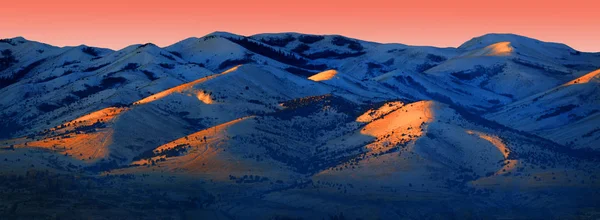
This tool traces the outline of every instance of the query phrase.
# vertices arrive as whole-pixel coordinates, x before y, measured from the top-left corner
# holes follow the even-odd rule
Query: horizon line
[[[176,44],[182,41],[192,38],[201,38],[215,34],[222,33],[235,35],[243,37],[250,37],[258,35],[269,34],[277,35],[278,34],[298,34],[305,35],[328,36],[339,36],[370,43],[385,44],[400,44],[408,46],[443,48],[458,48],[465,43],[473,39],[489,35],[512,35],[535,40],[546,43],[562,44],[578,52],[591,53],[600,53],[600,51],[585,51],[576,49],[566,43],[558,42],[546,41],[525,35],[514,33],[504,32],[506,33],[494,32],[490,32],[472,37],[455,46],[422,45],[420,44],[408,44],[400,42],[383,42],[359,38],[341,34],[329,33],[324,34],[312,33],[307,33],[291,31],[273,32],[265,32],[250,34],[248,35],[227,31],[216,30],[208,33],[201,36],[195,35],[183,38],[174,42],[163,45],[156,44],[150,41],[146,42],[132,43],[118,49],[113,47],[99,46],[84,43],[76,44],[78,43],[68,45],[64,44],[55,44],[50,42],[38,40],[26,37],[25,35],[21,35],[12,37],[0,37],[1,40],[8,39],[22,38],[28,41],[40,43],[61,48],[84,46],[104,49],[108,49],[114,51],[118,51],[134,45],[152,44],[161,48],[165,48]]]

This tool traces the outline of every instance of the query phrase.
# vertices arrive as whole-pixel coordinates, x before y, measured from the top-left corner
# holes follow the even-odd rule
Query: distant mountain
[[[76,200],[63,202],[101,217],[126,210],[145,210],[124,215],[143,218],[170,218],[173,210],[184,216],[281,219],[290,218],[432,218],[451,215],[457,218],[568,218],[597,216],[600,167],[600,53],[583,53],[562,44],[545,42],[512,34],[489,34],[473,38],[457,48],[440,48],[369,42],[337,35],[314,35],[295,33],[264,34],[245,36],[222,32],[216,32],[200,38],[189,38],[164,48],[151,44],[133,45],[118,51],[88,46],[57,47],[20,38],[0,39],[0,186],[29,187],[22,196],[34,196],[43,181],[31,181],[27,178],[47,178],[67,185],[51,187],[43,193],[58,189],[66,196],[84,189],[95,201],[85,205]],[[43,213],[52,211],[67,212],[68,208],[38,205],[63,201],[54,194],[43,194],[43,201],[29,200],[21,204],[43,207]],[[7,216],[16,217],[32,211],[16,209]],[[8,198],[16,191],[6,190],[0,193]],[[95,212],[102,206],[112,212]],[[20,179],[11,179],[11,175],[26,175]],[[8,199],[6,208],[18,201]]]

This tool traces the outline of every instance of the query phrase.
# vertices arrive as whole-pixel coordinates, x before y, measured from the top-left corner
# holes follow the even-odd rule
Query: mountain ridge
[[[78,176],[119,185],[108,189],[90,187],[91,193],[101,200],[106,192],[120,192],[134,186],[142,193],[155,190],[161,193],[153,208],[166,199],[194,210],[210,210],[237,218],[325,218],[342,213],[360,218],[379,216],[435,217],[436,212],[458,213],[466,211],[479,218],[512,217],[501,210],[509,205],[522,207],[521,215],[531,217],[574,217],[597,204],[600,151],[600,109],[598,84],[599,54],[578,52],[565,45],[543,42],[517,35],[491,34],[473,38],[457,48],[442,48],[368,42],[336,35],[313,35],[297,33],[262,34],[245,36],[224,32],[215,32],[200,38],[192,37],[162,48],[150,43],[132,45],[117,51],[86,46],[56,47],[19,38],[0,42],[0,167],[0,175],[30,175],[39,172]],[[124,196],[122,207],[135,207],[138,200]],[[557,212],[533,214],[541,205]],[[165,217],[165,213],[150,209],[149,215]]]
[[[474,37],[455,47],[447,47],[425,46],[422,47],[449,48],[453,48],[458,49],[462,47],[464,48],[466,44],[470,41],[476,40],[489,37],[502,37],[516,39],[524,39],[529,40],[538,41],[542,43],[548,43],[566,46],[567,47],[575,51],[579,51],[568,46],[568,45],[556,42],[544,41],[539,40],[523,35],[508,33],[487,33],[482,35]],[[316,34],[296,32],[268,32],[264,33],[261,33],[245,36],[248,37],[273,36],[274,35],[285,35],[289,34],[296,35],[327,36],[334,36],[342,37],[350,39],[359,40],[359,39],[337,34]],[[166,48],[177,44],[183,41],[187,40],[200,39],[204,37],[222,34],[232,36],[244,36],[232,32],[222,31],[215,31],[199,37],[197,36],[189,37],[178,41],[174,43],[161,47],[162,48]],[[17,36],[13,37],[3,38],[2,40],[28,41],[46,44],[42,42],[26,38],[22,36]],[[74,45],[60,46],[60,48],[69,47],[76,47],[80,46],[89,47],[93,47],[103,49],[108,49],[113,51],[117,51],[115,49],[96,47],[92,45],[81,44],[79,45]],[[375,41],[368,41],[360,40],[369,43],[384,44],[394,44],[410,46],[417,46],[415,45],[409,45],[398,42],[383,43]],[[134,46],[146,44],[147,43],[139,43],[135,44],[132,44],[121,49],[123,49],[130,46]],[[497,39],[496,42],[504,41],[508,41],[505,39]],[[582,52],[585,53],[600,53],[600,51],[596,52]]]

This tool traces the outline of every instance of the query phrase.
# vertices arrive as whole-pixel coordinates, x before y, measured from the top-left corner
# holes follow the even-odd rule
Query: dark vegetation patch
[[[14,116],[15,118],[16,112],[15,112],[11,114],[3,114],[5,113],[0,114],[0,139],[7,139],[11,138],[14,133],[24,128],[21,124],[14,120],[13,121]]]
[[[149,46],[153,46],[155,45],[151,43],[147,43],[142,45],[141,45],[137,47],[137,49],[144,48]]]
[[[79,126],[73,129],[73,132],[78,133],[90,133],[94,132],[98,129],[102,128],[106,128],[106,124],[103,122],[98,121],[91,125],[89,125]]]
[[[307,54],[304,56],[310,59],[320,59],[324,58],[337,59],[341,59],[360,56],[365,54],[365,52],[342,52],[342,53],[330,50],[324,50],[326,51],[316,52],[311,54]]]
[[[61,107],[61,106],[48,103],[43,103],[39,105],[38,104],[37,108],[39,111],[44,112],[48,112],[53,111]]]
[[[371,62],[367,62],[366,65],[367,63],[367,67],[369,70],[374,69],[378,69],[383,67],[382,65],[377,63]]]
[[[394,79],[395,79],[408,87],[414,88],[416,90],[428,96],[432,99],[436,101],[450,105],[457,105],[448,97],[442,94],[435,93],[431,92],[428,91],[427,88],[415,80],[410,76],[395,76]]]
[[[464,118],[476,124],[499,131],[506,131],[515,133],[525,138],[523,140],[529,143],[544,147],[545,148],[556,154],[569,156],[582,159],[594,161],[600,161],[600,152],[588,148],[580,149],[573,149],[556,143],[547,139],[542,138],[536,135],[511,128],[498,123],[494,121],[488,120],[475,113],[472,113],[462,106],[455,104],[449,104],[452,109],[453,109]],[[537,154],[531,154],[527,152],[520,152],[512,151],[509,155],[508,159],[525,158],[539,164],[547,164],[554,160],[554,158],[548,158],[548,156],[544,156]]]
[[[125,78],[121,77],[106,77],[101,81],[100,85],[94,86],[85,85],[86,89],[78,91],[75,91],[72,93],[80,98],[84,98],[104,90],[115,87],[127,81]]]
[[[430,69],[436,66],[435,64],[429,63],[425,63],[417,65],[415,70],[419,73],[422,73],[429,69]]]
[[[60,103],[57,104],[64,106],[69,105],[77,101],[78,99],[75,97],[71,95],[67,95],[65,98],[58,102]]]
[[[243,58],[239,59],[229,59],[222,62],[218,67],[218,69],[222,70],[225,69],[242,64],[253,63],[254,61],[251,54],[245,54]]]
[[[323,40],[325,38],[324,36],[316,35],[300,35],[298,39],[299,41],[303,43],[310,44]]]
[[[206,67],[205,64],[202,63],[190,62],[187,64],[191,64],[204,68]]]
[[[586,138],[590,137],[595,133],[600,132],[600,127],[598,127],[594,129],[589,132],[586,133],[582,135],[582,138]]]
[[[566,68],[578,70],[583,71],[592,71],[597,69],[600,68],[600,67],[592,64],[563,64]]]
[[[579,106],[573,104],[569,104],[569,105],[557,107],[552,109],[553,111],[549,113],[542,115],[535,120],[538,121],[548,118],[557,116],[563,113],[568,112]]]
[[[9,44],[13,46],[16,46],[16,42],[15,44],[12,39],[0,39],[0,43],[4,43]]]
[[[501,93],[503,94],[499,94],[501,95],[509,98],[514,99],[514,96],[511,94]]]
[[[51,166],[68,172],[56,172],[39,169],[31,169],[22,174],[7,174],[7,172],[0,176],[0,198],[3,198],[3,219],[85,219],[89,218],[102,219],[109,219],[119,212],[119,219],[166,219],[173,218],[173,213],[183,213],[192,210],[197,213],[218,213],[207,207],[212,207],[219,198],[196,187],[193,194],[182,196],[170,196],[182,194],[183,190],[178,187],[168,187],[157,189],[147,189],[136,183],[145,179],[141,175],[133,174],[115,174],[110,172],[100,175],[81,175],[81,165],[77,166],[70,163],[65,164],[54,160]],[[101,163],[108,167],[114,162],[105,159]],[[72,206],[79,210],[95,210],[93,211],[72,211]],[[34,211],[24,208],[26,207],[37,207]],[[227,215],[220,214],[213,218]],[[105,168],[97,170],[109,170]],[[204,214],[200,216],[209,216]]]
[[[169,149],[162,150],[158,151],[155,151],[155,156],[161,156],[172,157],[179,156],[183,154],[187,151],[188,148],[191,148],[191,146],[186,144],[181,144]]]
[[[123,83],[127,81],[125,78],[121,77],[105,77],[101,82],[101,86],[106,88],[115,87],[115,86]]]
[[[173,157],[180,156],[186,153],[189,148],[191,148],[191,146],[187,144],[181,144],[169,149],[165,149],[158,151],[151,149],[143,152],[139,155],[134,157],[133,161],[141,160],[150,159],[154,157],[160,156]],[[152,165],[154,165],[155,161],[151,161]]]
[[[429,54],[425,57],[428,59],[433,62],[438,62],[436,63],[442,62],[447,60],[447,58],[442,56],[431,54]]]
[[[367,71],[368,69],[367,75],[371,77],[377,76],[388,71],[389,71],[387,67],[389,66],[383,64],[372,62],[368,62],[366,63],[367,67]]]
[[[297,46],[293,49],[292,48],[292,52],[296,53],[301,54],[310,49],[310,48],[311,47],[306,44],[300,44]]]
[[[496,105],[501,103],[500,102],[500,101],[496,99],[491,99],[493,100],[487,100],[488,103]]]
[[[388,66],[393,65],[395,60],[394,58],[390,58],[390,59],[382,63],[384,65]]]
[[[309,174],[313,174],[327,168],[333,167],[347,161],[351,160],[365,151],[364,146],[365,143],[360,143],[341,149],[334,149],[330,150],[325,148],[319,153],[312,155],[306,155],[290,154],[290,151],[287,146],[279,145],[276,140],[272,140],[269,138],[264,136],[260,139],[263,139],[261,143],[265,150],[265,155],[288,166],[298,173]],[[327,129],[322,127],[318,127],[314,129]],[[343,125],[341,124],[333,123],[337,125]]]
[[[141,72],[151,81],[153,81],[159,79],[153,72],[146,70],[142,70]]]
[[[47,77],[43,79],[38,80],[36,83],[44,83],[55,79],[59,77],[57,76],[50,76],[48,77]]]
[[[264,134],[267,134],[240,140],[245,143],[253,143],[263,147],[265,151],[264,155],[277,161],[284,163],[297,172],[307,174],[315,173],[323,169],[338,165],[344,161],[348,161],[364,151],[364,145],[367,143],[360,143],[341,149],[336,148],[330,149],[323,143],[314,139],[323,135],[323,131],[338,129],[343,129],[346,134],[352,133],[355,130],[348,127],[349,123],[355,123],[354,119],[370,108],[377,108],[376,105],[381,105],[384,103],[372,103],[364,105],[358,105],[341,97],[329,95],[321,95],[301,98],[288,101],[281,104],[286,108],[277,112],[264,114],[253,119],[260,125],[263,121],[267,121],[267,125],[278,124],[278,121],[295,120],[295,117],[301,118],[322,115],[329,116],[324,118],[318,123],[299,124],[291,126],[278,127],[276,126],[265,129],[261,126],[256,128]],[[281,135],[295,137],[300,136],[315,140],[305,144],[313,144],[317,146],[315,154],[303,154],[289,148],[294,146],[281,145],[277,140],[272,140],[271,135],[279,136]],[[329,110],[333,110],[340,114],[329,115]]]
[[[210,36],[205,36],[201,38],[201,40],[206,41],[208,40],[217,38],[219,36],[213,35],[208,35]]]
[[[75,72],[72,70],[65,70],[61,76],[66,76],[71,74]]]
[[[278,37],[262,38],[260,41],[266,44],[273,46],[284,47],[291,42],[292,42],[296,39],[295,38],[289,35],[285,35],[287,36],[280,38]]]
[[[305,77],[307,78],[318,73],[319,72],[315,72],[307,70],[306,70],[299,68],[291,67],[289,67],[285,69],[286,71],[298,76]]]
[[[159,66],[163,67],[161,68],[170,69],[174,69],[175,65],[173,64],[164,63],[160,63]]]
[[[122,71],[135,70],[139,68],[140,66],[139,64],[135,63],[128,63],[126,66],[121,69]]]
[[[111,170],[116,169],[121,167],[117,161],[115,160],[109,160],[107,161],[102,161],[91,166],[83,168],[87,171],[92,172],[102,172]]]
[[[84,98],[104,90],[105,89],[100,86],[94,86],[84,85],[87,87],[83,90],[77,91],[72,92],[72,93],[80,98]]]
[[[476,65],[473,70],[471,70],[456,72],[451,73],[451,75],[460,80],[471,80],[482,76],[486,76],[489,78],[494,76],[502,72],[505,66],[506,65],[497,65],[487,68],[480,65]]]
[[[65,67],[70,65],[80,63],[80,61],[76,60],[72,60],[74,61],[65,61],[61,66],[61,67]]]
[[[258,175],[245,175],[240,177],[232,176],[234,175],[229,175],[229,180],[234,181],[239,184],[242,183],[257,183],[270,181],[268,180],[270,179],[266,177],[262,177]]]
[[[279,50],[270,47],[258,42],[253,41],[246,37],[238,38],[231,37],[227,39],[255,53],[265,56],[282,63],[299,67],[306,69],[315,70],[323,70],[327,69],[327,65],[317,65],[309,64],[307,60],[289,53]]]
[[[0,57],[0,72],[3,71],[13,65],[13,64],[18,62],[12,53],[12,51],[8,49],[6,49],[1,52],[2,57]]]
[[[15,73],[11,76],[4,77],[0,78],[0,89],[4,88],[17,82],[21,79],[23,78],[29,73],[36,67],[43,63],[46,59],[43,59],[36,61],[26,66]]]
[[[355,51],[362,51],[364,49],[362,45],[360,43],[356,42],[357,43],[352,43],[348,45],[348,48]]]
[[[361,51],[364,49],[362,45],[358,42],[356,40],[352,40],[344,37],[338,36],[336,36],[332,38],[331,43],[338,46],[343,46],[347,45],[348,48],[355,51]]]
[[[259,100],[253,99],[251,99],[246,102],[259,105],[266,105],[265,103]]]
[[[326,106],[333,108],[350,115],[358,117],[361,113],[361,107],[341,97],[330,95],[322,95],[318,96],[311,96],[292,100],[281,103],[286,108],[280,111],[273,113],[266,114],[281,119],[288,120],[296,116],[305,117],[309,115],[319,111]]]
[[[85,47],[81,49],[83,53],[90,55],[94,57],[97,57],[99,55],[97,50],[91,47]]]
[[[92,72],[100,69],[109,65],[111,64],[109,63],[104,63],[106,64],[101,64],[97,66],[89,67],[83,70],[83,72]]]
[[[160,55],[170,60],[175,61],[177,60],[171,55],[167,54],[165,54],[161,52]]]
[[[393,76],[394,79],[403,84],[409,87],[413,87],[414,88],[418,91],[426,92],[427,90],[426,88],[419,83],[414,80],[411,76]]]
[[[181,117],[185,117],[191,114],[189,113],[191,112],[184,111],[180,111],[182,112],[177,112],[176,114]]]
[[[526,60],[518,58],[513,58],[512,61],[518,64],[532,68],[545,71],[546,72],[551,74],[564,75],[569,75],[572,73],[568,72],[565,72],[561,71],[551,68],[551,67],[536,63]]]
[[[182,55],[181,54],[181,53],[174,51],[170,51],[168,52],[178,57],[183,59]]]
[[[404,48],[400,49],[391,49],[385,52],[390,53],[392,53],[403,52],[407,50]]]

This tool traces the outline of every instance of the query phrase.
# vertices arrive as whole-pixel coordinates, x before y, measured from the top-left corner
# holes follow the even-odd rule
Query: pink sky
[[[191,36],[200,37],[217,30],[246,35],[269,32],[297,32],[319,34],[339,34],[366,40],[386,43],[390,42],[414,45],[428,45],[442,47],[456,47],[473,37],[489,33],[514,33],[546,41],[564,43],[580,51],[600,52],[600,1],[584,0],[555,1],[525,0],[481,1],[464,0],[448,1],[419,0],[415,1],[349,0],[311,0],[293,1],[269,0],[249,1],[227,0],[196,1],[188,0],[97,0],[91,1],[71,0],[38,1],[32,0],[5,1],[0,8],[0,39],[18,36],[59,46],[84,44],[115,49],[120,49],[131,44],[152,42],[160,46],[166,46]]]

